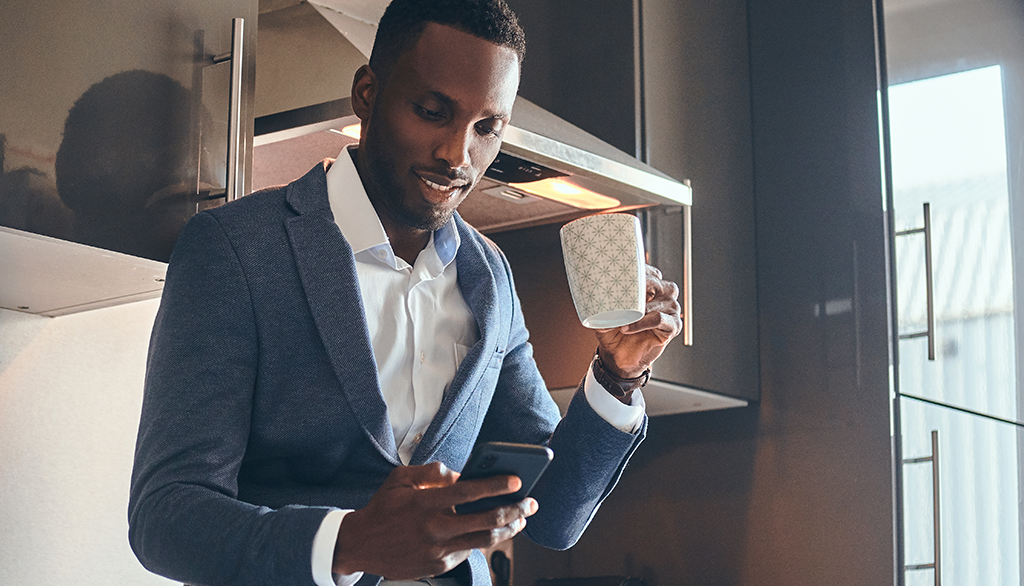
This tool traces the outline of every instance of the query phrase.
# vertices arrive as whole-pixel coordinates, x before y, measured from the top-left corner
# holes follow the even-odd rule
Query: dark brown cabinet
[[[5,89],[0,108],[0,232],[3,243],[0,269],[18,283],[0,290],[0,307],[53,315],[72,308],[159,292],[159,274],[185,221],[199,209],[245,192],[249,173],[247,152],[251,151],[256,1],[203,2],[188,0],[135,3],[107,0],[85,4],[53,1],[18,2],[7,4],[0,25],[0,51],[4,56],[0,83]]]
[[[653,370],[653,385],[645,392],[650,414],[662,414],[746,405],[760,397],[755,254],[753,164],[745,10],[730,4],[700,13],[701,21],[682,4],[625,0],[546,2],[535,0],[509,0],[527,32],[530,44],[523,68],[521,95],[680,181],[691,181],[693,186],[692,233],[686,234],[682,207],[656,207],[641,213],[645,225],[650,262],[685,289],[683,242],[689,235],[692,246],[692,346],[675,340]],[[495,235],[500,244],[525,257],[520,269],[533,287],[541,273],[534,260],[550,256],[541,246],[558,246],[556,235],[539,230],[518,235]],[[573,367],[593,351],[585,334],[570,323],[556,328],[565,335],[540,334],[538,354],[553,351],[570,355]],[[538,294],[537,323],[551,324],[553,292]],[[564,288],[563,279],[544,277],[545,286]],[[543,373],[565,384],[572,377],[559,372]],[[573,348],[569,332],[588,341]],[[558,273],[560,257],[553,260],[549,271]],[[524,299],[529,324],[533,307]],[[564,304],[568,290],[556,294]]]

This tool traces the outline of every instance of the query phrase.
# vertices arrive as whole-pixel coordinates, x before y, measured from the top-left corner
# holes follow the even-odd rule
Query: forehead
[[[451,27],[429,22],[414,47],[402,55],[396,63],[387,85],[398,86],[399,91],[428,92],[443,94],[461,106],[474,111],[488,111],[489,115],[509,115],[518,88],[519,74],[518,56],[512,49],[498,45]]]

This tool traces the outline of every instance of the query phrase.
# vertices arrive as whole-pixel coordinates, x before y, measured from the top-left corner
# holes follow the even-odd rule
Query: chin
[[[398,210],[398,215],[401,222],[410,227],[420,230],[435,231],[446,225],[454,214],[455,210],[431,210],[425,213],[412,210],[403,205],[402,209]]]
[[[432,232],[438,230],[449,222],[454,213],[454,210],[449,211],[436,214],[432,214],[426,217],[422,218],[422,225],[419,229],[428,230]]]

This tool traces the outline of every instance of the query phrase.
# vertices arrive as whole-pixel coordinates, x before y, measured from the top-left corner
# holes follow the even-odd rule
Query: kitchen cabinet
[[[904,584],[1021,584],[1024,573],[1021,556],[1021,431],[1024,427],[1022,338],[1024,290],[1024,157],[1024,6],[1012,0],[988,0],[920,5],[886,4],[883,12],[888,86],[885,95],[892,225],[896,376],[902,460],[902,539]],[[920,475],[924,438],[934,429],[938,439],[938,502]],[[936,506],[934,519],[924,511]]]
[[[1024,576],[1021,552],[1024,519],[1021,515],[1021,484],[1020,447],[1024,445],[1024,426],[967,413],[905,397],[900,400],[903,463],[902,473],[904,585],[921,586],[937,584],[1018,586]]]
[[[894,8],[886,10],[886,37],[889,86],[887,94],[893,204],[901,392],[1004,419],[1024,422],[1020,391],[1024,366],[1019,349],[1024,318],[1019,309],[1024,297],[1024,244],[1018,236],[1024,232],[1024,41],[1024,9],[1017,1],[987,0],[978,4],[953,1],[938,8],[914,10]],[[958,29],[956,40],[945,39],[942,30]]]
[[[744,13],[727,7],[702,13],[736,35],[723,37],[707,31],[714,29],[680,21],[685,10],[675,3],[622,0],[547,2],[536,0],[511,0],[530,41],[519,94],[677,179],[691,181],[694,193],[692,212],[692,346],[675,340],[655,366],[652,387],[645,392],[653,415],[745,405],[760,398],[756,282],[754,198],[749,69]],[[684,216],[682,208],[669,206],[643,212],[650,261],[681,286],[685,285],[683,256]],[[567,336],[541,336],[537,353],[566,352]],[[539,323],[550,324],[550,300],[546,298],[537,309]],[[574,366],[588,353],[581,347],[570,352]],[[494,237],[504,246],[516,236]],[[544,258],[537,245],[529,258]],[[538,241],[534,230],[520,239]],[[544,242],[557,247],[557,240],[549,236]],[[544,374],[561,381],[560,373]],[[531,308],[524,299],[528,322]]]
[[[646,439],[578,544],[566,552],[549,553],[517,537],[515,580],[525,586],[542,577],[639,576],[652,585],[713,584],[773,586],[878,585],[895,584],[895,553],[887,257],[879,130],[875,13],[873,0],[730,0],[719,2],[648,0],[643,5],[659,31],[644,38],[679,47],[675,69],[662,74],[666,87],[687,98],[646,105],[676,112],[686,124],[668,128],[663,139],[685,143],[704,135],[681,153],[693,186],[695,312],[700,316],[697,272],[716,255],[742,260],[734,233],[749,229],[751,222],[722,220],[698,239],[698,215],[709,198],[724,204],[729,198],[705,196],[708,188],[743,185],[749,177],[728,153],[742,153],[753,137],[756,262],[756,276],[759,401],[756,406],[652,418]],[[752,133],[745,112],[728,97],[746,93]],[[718,173],[718,183],[708,183],[716,164],[735,173]]]
[[[52,315],[159,295],[163,269],[181,227],[198,210],[246,193],[250,174],[247,163],[252,141],[254,59],[257,4],[255,0],[212,2],[179,0],[139,3],[105,0],[87,3],[17,1],[6,5],[0,25],[0,52],[5,56],[0,81],[5,91],[0,107],[0,225],[4,244],[0,270],[6,277],[0,288],[0,307]]]

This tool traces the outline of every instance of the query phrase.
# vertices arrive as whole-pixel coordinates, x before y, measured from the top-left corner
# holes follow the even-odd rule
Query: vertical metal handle
[[[909,565],[904,567],[905,571],[934,569],[934,586],[941,586],[941,541],[940,516],[939,469],[939,452],[938,431],[934,429],[931,433],[932,455],[928,456],[903,460],[903,464],[913,464],[930,462],[932,466],[933,506],[933,537],[934,563]]]
[[[231,62],[229,93],[228,140],[227,162],[226,160],[227,173],[225,189],[226,201],[233,201],[242,195],[244,191],[241,155],[242,151],[242,87],[244,27],[244,18],[233,18],[232,23],[232,47],[231,52],[213,57],[213,63]]]
[[[683,300],[682,304],[683,316],[683,344],[687,346],[693,346],[693,308],[692,304],[693,298],[692,259],[692,230],[691,205],[683,205],[684,238],[683,245]]]
[[[941,586],[941,553],[939,491],[939,454],[938,431],[934,429],[931,433],[932,451],[932,470],[933,492],[933,518],[934,540],[934,582],[935,586]]]
[[[932,256],[932,245],[930,211],[930,203],[924,202],[923,207],[924,224],[922,228],[910,229],[896,232],[896,237],[924,233],[925,261],[926,299],[926,331],[899,335],[898,339],[907,339],[923,337],[928,337],[928,360],[935,361],[935,336],[934,313]]]

